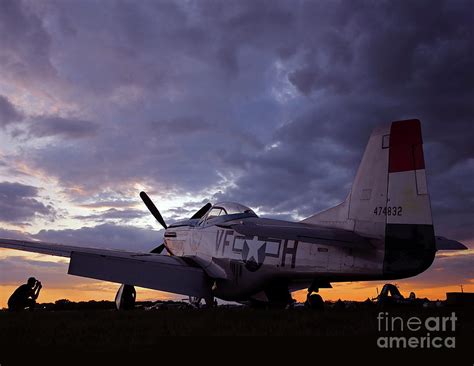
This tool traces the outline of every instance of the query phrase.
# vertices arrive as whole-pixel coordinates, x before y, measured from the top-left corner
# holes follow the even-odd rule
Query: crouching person
[[[41,282],[36,280],[34,277],[30,277],[26,283],[18,287],[10,297],[8,301],[8,307],[10,311],[22,311],[26,309],[33,311],[36,304],[36,299],[38,298],[40,291],[42,287]]]

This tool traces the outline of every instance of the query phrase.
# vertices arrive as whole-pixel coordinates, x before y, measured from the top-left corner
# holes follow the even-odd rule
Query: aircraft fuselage
[[[214,225],[203,220],[199,222],[184,222],[168,228],[165,233],[165,244],[169,252],[176,256],[187,257],[195,261],[208,272],[211,277],[216,278],[214,289],[215,296],[228,300],[244,299],[264,289],[274,281],[281,281],[293,290],[306,288],[316,279],[326,283],[354,280],[370,280],[383,278],[384,245],[383,240],[374,239],[370,240],[370,248],[359,249],[329,245],[326,239],[308,241],[265,237],[254,235],[244,235],[232,229],[225,227],[225,222]],[[285,222],[275,220],[280,226]],[[258,221],[267,219],[253,219]],[[245,218],[239,222],[245,222]]]

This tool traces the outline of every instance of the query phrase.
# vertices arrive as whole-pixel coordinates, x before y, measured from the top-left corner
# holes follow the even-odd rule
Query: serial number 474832
[[[379,206],[374,208],[374,214],[378,216],[382,215],[389,216],[402,216],[402,210],[403,212],[402,206],[389,206],[385,207]]]

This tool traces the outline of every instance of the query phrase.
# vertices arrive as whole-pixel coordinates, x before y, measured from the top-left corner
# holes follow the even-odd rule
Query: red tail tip
[[[422,144],[421,124],[418,119],[409,119],[411,120],[396,121],[391,123],[390,136],[389,169],[389,173],[423,169],[425,168]]]

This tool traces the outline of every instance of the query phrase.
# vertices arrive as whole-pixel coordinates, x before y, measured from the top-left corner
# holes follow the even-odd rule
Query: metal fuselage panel
[[[319,244],[297,240],[275,239],[270,237],[246,236],[240,234],[234,230],[213,225],[206,227],[181,226],[169,228],[165,237],[165,244],[169,251],[174,255],[199,259],[200,264],[205,270],[207,266],[217,265],[223,269],[227,278],[217,279],[214,291],[215,296],[225,299],[234,300],[246,298],[264,289],[268,283],[277,279],[285,281],[290,285],[292,281],[300,282],[306,280],[310,283],[314,278],[325,279],[331,282],[382,278],[384,254],[383,245],[376,245],[370,249],[361,249],[345,248],[328,245],[327,241],[323,241]]]

